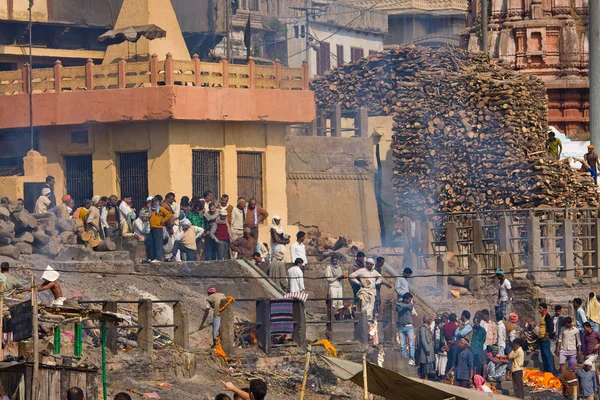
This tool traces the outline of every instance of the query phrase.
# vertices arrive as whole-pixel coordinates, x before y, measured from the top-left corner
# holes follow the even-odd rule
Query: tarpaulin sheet
[[[367,376],[368,392],[392,400],[444,400],[448,399],[467,400],[514,399],[513,397],[481,392],[474,389],[468,389],[455,386],[408,377],[367,362]],[[349,380],[363,388],[363,376],[361,364],[332,357],[318,355],[323,360],[331,370],[333,374],[343,380]]]

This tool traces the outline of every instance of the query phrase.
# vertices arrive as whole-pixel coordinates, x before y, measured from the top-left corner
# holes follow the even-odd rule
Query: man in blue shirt
[[[577,371],[576,375],[578,380],[580,391],[581,397],[587,400],[593,400],[595,395],[598,391],[598,379],[594,370],[592,370],[593,364],[589,359],[584,362],[584,366],[582,370]]]
[[[467,340],[463,338],[459,342],[459,346],[461,351],[458,355],[456,366],[451,368],[447,375],[447,377],[455,370],[455,378],[454,385],[469,388],[473,379],[474,369],[474,359]]]

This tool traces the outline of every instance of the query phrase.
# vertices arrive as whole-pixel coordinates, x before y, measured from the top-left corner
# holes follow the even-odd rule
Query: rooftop
[[[110,122],[172,119],[226,121],[258,121],[291,123],[310,122],[315,116],[314,96],[308,89],[308,66],[305,62],[301,68],[283,68],[277,61],[271,66],[257,65],[251,57],[247,65],[230,64],[224,59],[219,63],[201,62],[196,55],[191,61],[176,61],[168,53],[165,60],[159,60],[154,54],[149,62],[136,62],[128,63],[123,59],[113,64],[95,65],[90,59],[84,67],[63,67],[59,60],[53,68],[33,69],[32,79],[34,110],[33,117],[35,126],[79,124],[89,122]],[[24,127],[29,126],[29,111],[28,98],[30,69],[27,64],[23,70],[0,72],[0,129]]]

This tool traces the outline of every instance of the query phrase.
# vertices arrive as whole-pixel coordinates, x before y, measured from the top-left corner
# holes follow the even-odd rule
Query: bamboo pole
[[[32,399],[39,399],[39,333],[38,315],[37,292],[37,286],[35,282],[33,277],[31,277],[31,293],[32,291],[31,299],[33,308],[32,313],[32,317],[33,333],[34,355],[32,387]]]
[[[106,358],[106,347],[107,331],[105,319],[101,319],[101,344],[102,366],[102,379],[103,399],[107,399],[107,381]]]
[[[307,349],[305,367],[303,377],[302,385],[300,395],[300,400],[304,400],[308,375],[310,362],[311,354],[311,344],[308,344]]]
[[[4,342],[3,323],[3,310],[4,282],[0,282],[0,360],[4,360],[4,353],[3,346],[2,346]]]
[[[366,353],[363,353],[362,357],[363,371],[363,380],[364,396],[364,400],[368,400],[368,389],[367,370]]]

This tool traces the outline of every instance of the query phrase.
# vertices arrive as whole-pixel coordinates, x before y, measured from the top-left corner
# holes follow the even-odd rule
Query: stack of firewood
[[[341,103],[343,108],[369,107],[369,115],[391,115],[394,119],[392,148],[395,162],[393,184],[397,222],[411,210],[422,211],[429,209],[446,212],[539,207],[598,207],[598,198],[593,180],[588,172],[572,170],[567,163],[545,159],[544,143],[547,130],[547,99],[544,83],[536,78],[516,73],[490,61],[485,56],[451,48],[423,48],[408,46],[386,53],[381,53],[353,64],[343,66],[312,82],[318,106],[325,109],[336,103]]]
[[[324,234],[315,225],[310,227],[303,227],[303,229],[306,233],[305,245],[307,257],[314,257],[315,260],[321,261],[333,254],[343,256],[349,253],[351,246],[356,246],[361,250],[363,250],[365,244],[353,240],[347,236],[339,236]]]
[[[9,203],[2,203],[0,207],[0,255],[18,259],[21,255],[40,254],[53,257],[59,253],[62,245],[74,245],[80,243],[85,244],[98,250],[113,250],[117,247],[113,242],[96,239],[83,229],[83,223],[81,219],[59,218],[53,213],[41,214],[32,214],[20,206]]]

